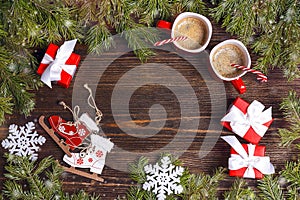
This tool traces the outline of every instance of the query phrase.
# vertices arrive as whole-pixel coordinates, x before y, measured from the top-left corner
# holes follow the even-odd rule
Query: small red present
[[[255,100],[250,104],[242,99],[237,97],[233,103],[232,107],[230,108],[228,113],[221,119],[221,124],[228,129],[253,144],[257,144],[264,135],[273,121],[272,114],[272,109],[271,107],[263,111],[265,107],[263,104]]]
[[[43,82],[51,88],[51,82],[56,81],[60,85],[66,88],[70,86],[71,81],[76,71],[76,69],[80,61],[80,57],[78,54],[72,53],[75,46],[77,40],[72,40],[70,41],[66,41],[60,48],[56,45],[52,44],[49,45],[43,58],[38,68],[37,73],[42,76],[41,79]]]
[[[263,178],[264,174],[271,174],[275,173],[274,167],[271,163],[269,157],[265,156],[265,146],[256,145],[250,144],[242,144],[237,140],[235,136],[226,136],[222,138],[232,147],[230,151],[231,156],[228,161],[229,175],[234,176],[246,178],[252,178],[259,179]]]

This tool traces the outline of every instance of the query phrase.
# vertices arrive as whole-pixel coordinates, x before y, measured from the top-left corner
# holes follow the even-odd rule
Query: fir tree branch
[[[16,1],[11,1],[11,5],[8,11],[4,13],[4,18],[7,22],[6,27],[8,32],[12,37],[8,38],[11,42],[22,46],[27,48],[32,47],[45,45],[51,42],[55,42],[59,41],[63,38],[66,39],[81,38],[81,35],[75,21],[73,19],[73,12],[76,11],[72,8],[68,8],[60,1],[53,3],[49,3],[49,1],[41,0],[29,0],[31,1],[23,0],[14,0]]]
[[[136,6],[140,9],[139,12],[141,14],[139,22],[147,25],[150,26],[153,24],[154,20],[158,19],[162,19],[167,20],[171,15],[171,8],[172,8],[169,0],[152,0],[146,1],[142,0],[138,0],[137,2],[136,0]]]
[[[223,194],[225,200],[241,200],[239,199],[248,200],[253,200],[257,199],[255,194],[253,190],[251,188],[247,188],[247,184],[245,180],[241,178],[237,178],[233,184],[233,185],[230,189],[230,190],[225,192],[224,195]]]
[[[140,184],[144,183],[146,180],[146,175],[144,169],[144,167],[148,164],[149,160],[148,159],[144,157],[140,157],[139,160],[135,161],[134,163],[130,163],[129,166],[129,168],[130,178]]]
[[[24,81],[28,81],[28,80],[21,78],[19,74],[14,74],[6,69],[0,68],[0,80],[1,84],[0,88],[2,93],[5,97],[13,97],[13,102],[17,110],[26,116],[28,116],[30,113],[34,108],[34,95],[26,90],[28,86]]]
[[[0,96],[4,98],[10,99],[17,111],[28,116],[34,107],[34,95],[28,92],[33,89],[37,89],[42,85],[35,75],[36,59],[32,55],[32,48],[39,46],[43,46],[51,42],[61,41],[62,39],[77,38],[81,37],[80,29],[74,17],[76,10],[72,7],[66,7],[64,3],[58,0],[54,3],[44,0],[10,0],[2,2],[0,12],[0,74],[1,92]],[[0,109],[0,122],[4,122],[4,117],[3,113],[9,113],[6,107],[6,111]],[[6,106],[13,106],[10,103]]]
[[[289,123],[290,127],[289,129],[279,129],[279,134],[281,138],[281,145],[285,146],[289,146],[292,142],[300,138],[300,100],[295,91],[291,90],[292,91],[289,91],[288,97],[284,98],[281,104],[280,109],[283,110],[283,114],[286,121]]]
[[[227,31],[233,34],[237,34],[242,41],[246,43],[246,44],[250,42],[251,38],[254,34],[255,25],[256,25],[255,20],[257,16],[257,14],[253,8],[251,8],[256,4],[254,3],[249,3],[249,1],[237,0],[227,0],[229,1],[224,1],[219,5],[216,7],[211,9],[211,16],[215,18],[217,22],[221,21],[221,19],[224,19],[222,25],[224,27],[226,27],[226,31]]]
[[[10,181],[5,181],[4,186],[5,189],[1,192],[3,192],[3,196],[4,196],[11,199],[16,200],[21,199],[25,199],[26,195],[27,195],[23,190],[21,186],[21,185],[15,183],[17,182],[12,181],[8,180]]]
[[[226,1],[222,1],[217,7],[211,9],[211,14],[218,22],[222,20],[222,24],[229,33],[236,34],[242,41],[247,44],[251,43],[253,50],[261,56],[254,67],[266,73],[270,69],[277,67],[283,69],[284,76],[291,80],[300,77],[299,62],[300,43],[298,38],[300,38],[300,28],[299,24],[300,18],[300,2],[296,0],[292,0],[284,1],[280,0],[270,1],[251,1],[230,0]]]
[[[285,166],[285,170],[283,170],[281,171],[281,175],[286,179],[289,184],[289,187],[294,187],[299,188],[300,186],[300,165],[299,161],[295,162],[287,162]]]
[[[96,22],[98,19],[98,8],[104,7],[102,7],[104,2],[96,0],[82,1],[81,0],[75,2],[76,6],[80,9],[78,10],[79,16],[79,18],[84,25],[86,25],[92,22]],[[68,1],[67,4],[72,6],[74,5],[74,1]]]
[[[299,195],[299,189],[296,187],[289,187],[288,189],[287,200],[298,200],[299,198],[300,193]]]
[[[100,197],[92,194],[88,194],[82,191],[76,194],[71,195],[63,193],[62,188],[62,183],[59,179],[63,171],[56,161],[51,157],[47,157],[41,160],[38,164],[34,161],[30,161],[28,157],[22,157],[6,153],[5,156],[7,160],[7,164],[5,167],[7,173],[4,174],[7,179],[4,183],[2,192],[3,198],[15,200],[23,199],[21,200],[46,199],[75,200],[100,200]]]
[[[300,123],[300,100],[297,95],[295,91],[291,90],[293,91],[289,91],[288,97],[284,99],[281,105],[280,109],[283,110],[283,114],[285,115],[285,118],[291,125],[300,127],[299,121]]]
[[[61,198],[63,199],[68,200],[99,200],[101,199],[100,196],[92,194],[89,194],[85,192],[82,190],[81,190],[76,194],[70,195],[66,194],[65,197]]]
[[[155,52],[154,52],[150,49],[149,48],[150,45],[147,43],[151,42],[152,44],[156,41],[158,41],[157,37],[157,33],[152,31],[147,28],[145,28],[139,27],[141,28],[133,29],[129,29],[125,32],[124,33],[125,37],[128,42],[128,46],[133,49],[134,49],[134,52],[141,61],[144,62],[146,61],[148,57],[155,55]]]
[[[99,24],[99,23],[90,28],[87,33],[86,39],[85,41],[88,46],[88,52],[91,53],[99,54],[106,50],[108,50],[111,46],[115,46],[114,43],[113,39],[110,37],[112,36],[105,24]]]
[[[173,1],[175,2],[173,6],[173,7],[176,6],[178,7],[178,13],[174,13],[173,12],[173,16],[175,14],[175,16],[179,13],[186,11],[198,13],[203,15],[207,14],[207,9],[205,3],[201,0],[176,0],[178,1]],[[172,10],[174,10],[173,8]]]
[[[263,179],[258,181],[258,185],[257,187],[260,191],[259,195],[262,199],[269,200],[284,200],[283,193],[278,181],[278,177],[275,177],[271,175],[266,175]]]
[[[203,173],[197,174],[190,174],[188,175],[188,179],[185,181],[181,181],[181,185],[182,184],[184,189],[182,194],[179,194],[182,198],[186,200],[207,199],[217,199],[217,189],[219,182],[219,181],[224,179],[224,171],[226,171],[222,168],[218,168],[213,176],[207,175]]]
[[[0,97],[0,124],[2,124],[5,120],[5,114],[12,114],[13,106],[12,99],[8,97]]]
[[[127,199],[128,200],[156,200],[156,197],[154,193],[144,190],[140,187],[138,186],[133,186],[129,188],[126,195]]]

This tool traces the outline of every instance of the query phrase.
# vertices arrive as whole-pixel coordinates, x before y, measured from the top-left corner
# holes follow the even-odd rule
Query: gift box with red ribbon
[[[75,46],[77,40],[70,40],[72,41],[67,41],[60,47],[56,45],[52,44],[49,45],[43,58],[38,68],[37,73],[42,76],[41,79],[43,82],[51,88],[51,82],[56,81],[60,85],[66,88],[68,88],[75,73],[80,61],[80,57],[78,54],[72,53]]]
[[[264,111],[265,106],[261,103],[255,100],[250,104],[239,97],[237,97],[233,103],[232,107],[230,108],[228,113],[221,119],[221,124],[228,129],[253,144],[257,144],[264,135],[273,121],[272,114],[272,109],[271,107],[265,110]]]
[[[263,178],[264,174],[271,174],[275,173],[274,167],[271,163],[269,157],[265,156],[265,146],[249,144],[242,144],[237,140],[235,136],[225,136],[221,138],[223,139],[232,147],[230,151],[231,156],[228,161],[229,175],[232,176],[247,178],[252,178],[259,179]]]

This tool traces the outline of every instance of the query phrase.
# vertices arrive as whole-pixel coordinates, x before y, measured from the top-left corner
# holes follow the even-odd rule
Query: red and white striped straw
[[[261,81],[262,82],[267,82],[267,76],[265,75],[261,72],[257,70],[252,69],[247,67],[235,64],[231,64],[231,66],[244,71],[250,72],[257,75],[257,80]]]
[[[185,36],[178,36],[178,37],[167,39],[160,41],[157,42],[153,45],[156,46],[160,46],[170,43],[177,41],[182,41],[187,39],[187,37]]]

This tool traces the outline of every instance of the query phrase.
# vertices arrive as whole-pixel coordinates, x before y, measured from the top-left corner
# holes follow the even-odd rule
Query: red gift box
[[[63,70],[62,70],[61,74],[61,78],[58,82],[57,80],[57,84],[67,88],[70,86],[71,81],[73,77],[73,73],[72,75]],[[67,65],[75,65],[78,67],[80,61],[80,57],[78,54],[72,53],[71,55],[65,63]],[[50,57],[55,58],[58,50],[59,48],[60,47],[51,43],[48,47],[46,51],[46,55],[47,53]],[[38,66],[37,73],[40,75],[42,75],[46,69],[49,65],[49,64],[40,63],[39,68]]]
[[[265,156],[265,146],[262,146],[250,144],[241,144],[235,136],[222,136],[221,138],[227,142],[231,147],[230,152],[231,156],[228,160],[228,167],[230,176],[234,176],[246,178],[254,178],[259,179],[263,178],[263,174],[271,174],[275,173],[274,167],[270,161],[269,157]]]
[[[243,168],[236,170],[229,170],[229,176],[244,177],[245,172],[247,169],[247,167],[243,167]],[[255,147],[254,156],[261,156],[261,157],[265,156],[265,146],[258,145]],[[258,179],[262,179],[264,176],[260,171],[254,168],[253,169],[255,174],[255,178]],[[248,149],[248,145],[246,144],[242,144],[243,147],[247,153],[249,153]],[[238,153],[232,148],[231,147],[230,154],[234,154],[238,155]]]
[[[243,137],[243,138],[251,143],[256,144],[258,144],[261,138],[261,136],[255,132],[251,125],[250,127],[246,133]],[[246,115],[247,113],[248,108],[250,104],[244,100],[239,97],[237,97],[233,103],[234,107],[235,106],[242,112]],[[232,131],[232,128],[229,121],[221,121],[221,124],[229,130]],[[273,118],[267,122],[262,124],[263,125],[267,127],[269,127],[272,123],[274,119]],[[237,134],[239,135],[238,132]]]

